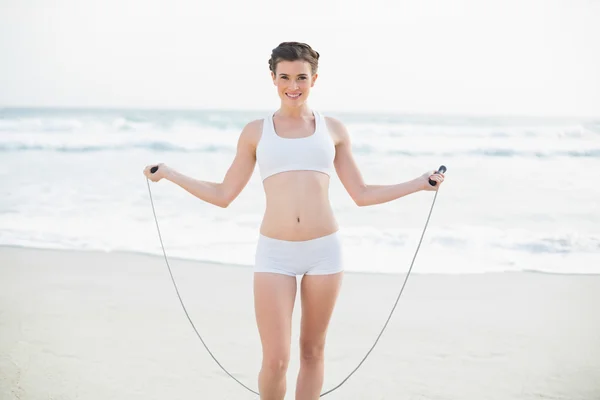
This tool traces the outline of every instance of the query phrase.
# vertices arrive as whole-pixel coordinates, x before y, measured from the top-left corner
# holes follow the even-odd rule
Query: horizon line
[[[327,113],[352,114],[358,115],[405,116],[455,117],[482,118],[519,118],[542,119],[587,119],[591,120],[600,119],[600,115],[584,115],[554,114],[550,115],[546,114],[506,113],[491,113],[443,112],[435,111],[383,110],[379,111],[373,110],[366,110],[362,111],[354,110],[331,109],[326,111]],[[262,113],[270,112],[271,108],[257,108],[253,109],[249,108],[207,107],[175,107],[165,106],[161,107],[151,106],[100,106],[96,105],[92,106],[40,105],[0,105],[0,111],[5,110],[47,110],[64,111],[68,110],[79,111],[164,111],[227,112]]]

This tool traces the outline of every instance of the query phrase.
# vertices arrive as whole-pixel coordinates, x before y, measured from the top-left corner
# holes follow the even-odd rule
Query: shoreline
[[[516,274],[535,274],[565,276],[581,276],[600,277],[600,269],[598,273],[578,272],[561,272],[545,271],[529,269],[523,269],[521,270],[489,271],[475,272],[450,272],[446,273],[438,272],[421,272],[413,270],[410,275],[433,276],[466,276],[489,275]],[[108,255],[113,254],[117,255],[146,256],[144,257],[158,258],[164,262],[164,255],[158,254],[128,250],[120,250],[78,249],[62,248],[42,247],[18,245],[0,244],[0,250],[7,249],[26,250],[56,252],[70,252],[82,254],[103,254]],[[253,265],[247,264],[240,264],[173,256],[167,255],[167,259],[187,263],[197,263],[209,266],[228,267],[244,269],[251,269]],[[406,271],[400,272],[393,272],[344,270],[345,274],[392,276],[399,276],[406,275]]]

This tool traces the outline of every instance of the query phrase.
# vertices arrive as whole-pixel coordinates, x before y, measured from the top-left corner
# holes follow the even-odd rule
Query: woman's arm
[[[343,185],[351,197],[358,206],[367,206],[385,203],[422,190],[437,190],[443,181],[443,174],[427,173],[419,177],[406,182],[390,185],[369,185],[365,183],[353,157],[350,137],[344,125],[340,122],[327,116],[327,122],[328,128],[332,130],[336,139],[336,154],[334,163],[338,175]],[[430,177],[439,183],[434,187],[429,185],[428,180]]]
[[[245,126],[241,133],[238,141],[236,155],[222,182],[220,183],[203,181],[185,175],[163,164],[159,164],[159,168],[153,175],[150,171],[151,166],[147,166],[143,173],[151,180],[157,182],[161,179],[166,179],[176,184],[198,198],[214,205],[225,208],[235,199],[246,185],[253,173],[256,162],[256,146],[260,137],[261,132],[262,120],[257,120],[251,122]]]

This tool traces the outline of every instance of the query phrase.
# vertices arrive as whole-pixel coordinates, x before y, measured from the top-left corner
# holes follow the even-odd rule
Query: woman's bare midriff
[[[265,236],[276,239],[292,241],[301,241],[313,239],[331,234],[338,230],[338,225],[329,201],[329,176],[323,173],[315,171],[289,171],[269,176],[263,183],[266,196],[266,209],[259,232]]]

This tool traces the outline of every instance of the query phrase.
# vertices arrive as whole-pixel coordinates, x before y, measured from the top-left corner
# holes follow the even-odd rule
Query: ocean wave
[[[48,143],[44,144],[22,143],[16,142],[0,143],[0,152],[16,152],[41,151],[69,153],[110,152],[122,152],[132,150],[147,150],[157,152],[207,153],[221,153],[230,154],[235,151],[235,145],[200,144],[183,145],[160,141],[151,141],[147,142],[140,142],[117,144],[67,144],[63,143],[57,144]],[[388,150],[368,145],[356,145],[353,150],[358,155],[381,155],[395,157],[401,156],[406,157],[420,157],[441,156],[445,158],[460,157],[467,157],[522,158],[547,158],[562,157],[585,158],[600,158],[600,148],[591,149],[538,151],[498,148],[490,148],[470,149],[454,151],[446,151],[441,148],[428,151],[417,150],[413,151],[405,150]]]
[[[542,152],[543,151],[526,151],[511,149],[495,149],[481,149],[473,150],[460,154],[461,156],[465,155],[478,156],[503,157],[549,158],[556,157],[579,157],[600,158],[600,148],[596,149],[576,150],[558,150]],[[453,154],[444,154],[447,156],[451,156]]]
[[[230,153],[236,151],[233,146],[206,145],[194,147],[187,147],[165,142],[149,142],[147,143],[135,143],[118,145],[114,144],[108,145],[55,145],[47,144],[43,145],[29,144],[0,144],[0,152],[40,151],[44,151],[68,153],[110,152],[114,151],[118,152],[134,150],[149,150],[157,152],[173,152],[196,153]]]
[[[558,232],[552,236],[526,231],[513,230],[509,232],[472,227],[467,229],[457,230],[446,230],[434,229],[430,234],[429,243],[443,248],[461,251],[471,251],[477,248],[491,250],[499,249],[534,254],[542,254],[591,253],[600,255],[600,236],[594,235],[583,235],[570,232]],[[391,248],[395,248],[413,245],[414,237],[408,231],[398,230],[387,230],[363,229],[365,228],[346,234],[355,245],[379,245]]]
[[[556,157],[593,158],[600,158],[600,148],[596,149],[576,150],[556,150],[543,152],[539,151],[524,150],[500,148],[481,148],[483,149],[463,150],[450,152],[441,150],[435,151],[412,151],[392,150],[384,151],[384,155],[393,156],[424,157],[435,156],[442,156],[447,158],[471,156],[481,156],[499,158],[514,158],[518,157],[527,158],[552,158]],[[357,154],[373,154],[379,151],[376,149],[363,147],[356,149]]]
[[[584,237],[573,235],[565,235],[556,237],[542,237],[529,240],[522,238],[519,240],[506,243],[496,243],[495,247],[534,254],[556,254],[579,253],[600,253],[600,238],[593,236]]]
[[[142,132],[153,130],[166,132],[175,130],[182,126],[197,129],[207,128],[222,130],[234,129],[238,130],[257,115],[248,115],[244,113],[199,111],[195,112],[155,110],[125,112],[102,110],[35,110],[0,110],[0,132],[9,132],[14,133],[25,132],[29,133],[82,132]]]
[[[590,121],[582,124],[582,127],[590,132],[592,132],[596,134],[600,134],[600,120],[596,121]]]
[[[539,272],[600,274],[597,262],[600,252],[600,237],[596,235],[583,235],[566,232],[558,232],[553,236],[526,230],[513,230],[509,231],[477,227],[473,227],[448,230],[433,227],[425,241],[415,273],[478,273],[527,270]],[[147,228],[149,220],[128,224],[129,228],[109,236],[87,229],[85,225],[69,225],[71,229],[54,228],[57,224],[46,224],[46,230],[38,230],[43,223],[21,224],[13,217],[13,226],[0,232],[0,245],[61,249],[140,252],[138,253],[161,255],[161,248],[156,244]],[[396,273],[405,271],[417,245],[418,237],[412,229],[377,229],[357,226],[341,230],[342,238],[348,258],[348,270],[379,273]],[[170,235],[168,252],[171,258],[184,258],[225,264],[252,265],[255,248],[255,233],[253,229],[234,234],[235,238],[212,225],[206,227],[204,231],[181,229],[177,236]]]
[[[104,133],[117,132],[145,132],[149,131],[172,132],[182,128],[198,130],[208,129],[239,131],[245,124],[254,119],[262,118],[269,112],[251,111],[202,110],[113,110],[91,109],[74,110],[64,109],[0,109],[0,132],[17,133],[22,132],[32,133],[75,132],[81,133],[94,132]],[[600,122],[596,119],[575,118],[495,117],[477,117],[422,115],[384,115],[353,113],[333,115],[344,121],[353,134],[384,134],[395,137],[445,136],[449,135],[455,138],[487,137],[492,138],[527,137],[567,138],[597,137],[600,132]]]

